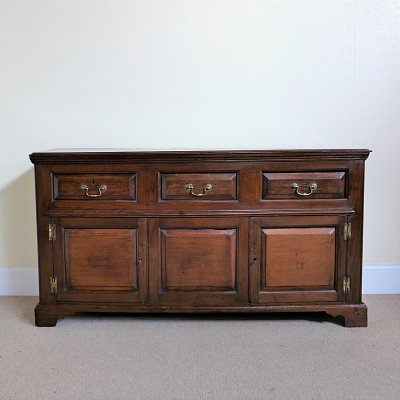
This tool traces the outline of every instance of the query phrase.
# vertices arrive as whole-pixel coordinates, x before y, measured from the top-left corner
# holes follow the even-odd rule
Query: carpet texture
[[[310,315],[302,319],[299,315],[271,316],[235,316],[100,315],[92,314],[60,319],[56,328],[36,328],[33,324],[33,309],[37,301],[35,297],[0,297],[0,400],[32,400],[61,399],[65,400],[180,399],[244,400],[273,399],[301,400],[400,399],[400,295],[381,295],[364,297],[369,309],[369,328],[344,328],[331,319],[319,319]]]

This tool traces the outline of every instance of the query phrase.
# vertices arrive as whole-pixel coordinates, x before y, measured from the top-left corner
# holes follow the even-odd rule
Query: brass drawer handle
[[[207,194],[212,188],[212,184],[206,184],[203,188],[203,193],[197,193],[193,192],[194,187],[193,184],[187,184],[186,187],[190,194],[194,196],[199,197],[207,195]]]
[[[102,185],[98,187],[98,194],[89,194],[89,189],[87,185],[83,184],[80,187],[80,189],[85,191],[85,195],[88,197],[100,197],[103,193],[104,192],[108,189],[106,185]]]
[[[299,191],[300,187],[297,183],[293,183],[291,187],[294,191],[295,189],[296,194],[300,196],[308,196],[312,194],[316,189],[317,191],[317,184],[315,183],[310,184],[308,188],[310,190],[307,192],[301,192]]]

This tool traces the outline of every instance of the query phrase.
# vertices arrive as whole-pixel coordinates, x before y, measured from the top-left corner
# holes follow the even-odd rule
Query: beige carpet
[[[112,399],[239,399],[337,400],[360,399],[400,400],[400,296],[367,296],[364,300],[369,307],[369,328],[344,328],[330,320],[321,321],[311,316],[304,320],[296,316],[176,316],[112,316],[91,314],[61,319],[56,328],[37,328],[33,326],[33,307],[38,299],[31,297],[0,297],[0,400],[69,399],[95,400]]]

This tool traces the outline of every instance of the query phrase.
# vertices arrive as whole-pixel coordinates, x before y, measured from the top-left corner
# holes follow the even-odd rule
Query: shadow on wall
[[[32,167],[24,174],[0,191],[0,266],[37,266],[36,216],[35,205],[35,197],[34,168]]]

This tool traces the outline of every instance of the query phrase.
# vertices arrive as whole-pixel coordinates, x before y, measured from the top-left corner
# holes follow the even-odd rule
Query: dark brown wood
[[[123,219],[58,218],[54,220],[57,227],[57,239],[54,245],[54,273],[58,281],[58,290],[55,296],[57,301],[86,301],[99,302],[103,301],[142,302],[147,298],[147,268],[146,251],[147,245],[146,222],[142,220],[128,218]]]
[[[253,204],[260,201],[261,195],[262,184],[261,183],[262,176],[261,171],[257,168],[257,164],[253,163],[253,170],[251,166],[241,169],[239,176],[239,197],[241,201],[241,208],[246,202],[253,203],[250,209],[254,210],[257,207]]]
[[[290,228],[284,228],[262,229],[263,253],[264,258],[263,288],[268,289],[287,287],[285,288],[321,287],[333,289],[336,257],[335,227],[316,227],[298,228],[292,227]]]
[[[294,313],[292,312],[316,313],[324,312],[333,317],[340,317],[343,321],[344,326],[349,327],[367,327],[367,309],[366,305],[362,303],[356,304],[314,304],[256,305],[236,307],[228,306],[201,306],[197,307],[177,305],[172,306],[164,306],[144,304],[136,305],[121,303],[80,303],[58,303],[50,307],[46,305],[38,304],[35,309],[36,325],[46,327],[55,326],[59,317],[64,316],[70,316],[79,312],[122,313],[191,313],[208,313],[206,314],[218,313]]]
[[[136,196],[135,174],[53,174],[53,200],[80,200],[95,201],[111,199],[121,199],[134,200]],[[107,190],[103,191],[99,197],[91,197],[86,195],[85,190],[80,189],[82,184],[87,186],[89,195],[99,195],[99,188],[103,185],[107,185]]]
[[[136,241],[137,233],[135,229],[116,229],[78,228],[64,229],[65,257],[65,286],[70,290],[133,291],[137,291],[137,281],[136,270],[137,256]]]
[[[344,301],[343,280],[346,275],[346,242],[343,237],[343,228],[347,220],[344,216],[304,217],[256,218],[252,219],[250,240],[255,249],[252,254],[251,267],[251,283],[250,298],[252,302],[257,303],[321,301],[330,302]]]
[[[49,279],[54,275],[53,270],[53,241],[49,241],[48,234],[48,228],[54,219],[45,214],[50,207],[51,201],[51,173],[47,165],[35,165],[35,184],[36,206],[37,233],[38,249],[39,273],[39,287],[40,303],[41,305],[50,304],[54,304],[54,295],[50,292]]]
[[[161,245],[160,255],[161,261],[161,291],[215,291],[219,290],[234,291],[236,286],[237,244],[237,238],[236,229],[201,229],[180,228],[176,229],[160,229]]]
[[[104,199],[100,201],[89,201],[85,199],[53,201],[45,211],[45,215],[54,217],[68,215],[82,216],[95,215],[113,216],[117,215],[137,217],[148,216],[158,216],[185,215],[190,216],[203,215],[218,214],[228,216],[234,214],[244,216],[283,213],[308,213],[310,209],[315,213],[345,213],[352,214],[354,210],[346,198],[324,199],[280,199],[262,200],[262,176],[261,171],[277,172],[291,170],[295,171],[300,170],[304,172],[310,170],[346,170],[349,164],[347,160],[333,160],[305,162],[287,160],[266,162],[253,161],[219,162],[188,162],[185,157],[185,162],[145,163],[128,164],[124,163],[94,164],[90,161],[86,164],[50,164],[49,169],[52,174],[82,174],[82,168],[88,173],[120,174],[136,172],[137,200],[116,200]],[[224,173],[228,170],[238,172],[238,201],[213,199],[211,205],[206,201],[202,200],[182,199],[178,201],[170,200],[161,200],[161,173],[169,173],[173,174],[186,173],[189,167],[192,173]]]
[[[369,156],[369,150],[173,151],[123,151],[78,149],[33,153],[30,157],[35,166],[38,235],[40,300],[35,312],[36,326],[55,326],[57,318],[80,312],[321,312],[342,317],[346,326],[367,326],[367,310],[361,299],[361,288],[364,160]],[[309,196],[297,195],[290,185],[298,182],[301,192],[307,193],[310,184],[316,182],[319,188]],[[108,185],[100,197],[88,197],[80,188],[81,183],[87,185],[89,194],[97,194],[99,185]],[[213,187],[205,196],[192,196],[185,186],[192,183],[194,193],[202,194],[207,183]],[[350,222],[352,226],[352,237],[345,241],[344,225]],[[49,240],[48,224],[55,224],[56,240]],[[351,289],[349,293],[344,292],[342,279],[350,277]],[[57,278],[57,294],[50,291],[50,278]]]
[[[237,199],[237,173],[181,173],[177,174],[161,173],[161,199],[164,200],[182,200],[181,199],[202,201],[207,200],[233,200]],[[193,185],[192,193],[188,190],[187,185]],[[207,191],[205,189],[210,184],[212,188]]]
[[[352,305],[349,307],[342,307],[334,308],[326,310],[326,313],[334,317],[338,316],[343,318],[345,327],[367,327],[367,307],[362,303],[356,305]]]
[[[35,311],[35,325],[38,327],[52,327],[56,326],[59,315],[55,309],[54,308],[54,307],[50,309],[46,308],[43,304],[38,304],[35,308],[34,313]],[[59,313],[62,315],[66,315],[65,311],[63,311]]]
[[[264,173],[263,194],[263,199],[302,199],[305,195],[311,199],[332,198],[341,198],[345,197],[345,172],[291,172],[289,173]],[[310,192],[310,186],[315,183],[317,187],[314,192]],[[293,187],[291,186],[296,183],[299,187],[299,195]]]
[[[312,161],[319,160],[334,160],[353,159],[364,160],[369,157],[370,150],[364,149],[309,149],[287,150],[202,150],[186,151],[182,150],[170,151],[139,151],[135,149],[83,149],[54,149],[43,152],[31,153],[30,158],[34,164],[59,163],[70,163],[93,162],[100,163],[151,162],[181,162],[183,157],[188,161],[224,161],[241,161],[248,160],[252,162],[263,160],[271,161],[298,160]]]
[[[351,222],[353,235],[352,240],[348,242],[347,267],[347,274],[351,277],[352,285],[354,290],[348,295],[348,300],[354,303],[358,303],[361,302],[362,287],[362,264],[363,242],[363,212],[362,212],[364,205],[364,163],[359,161],[351,161],[349,171],[349,204],[351,204],[355,210],[359,210],[360,211],[349,216],[349,221]]]
[[[161,218],[156,221],[156,226],[151,232],[149,238],[154,263],[151,275],[154,280],[153,297],[157,297],[156,303],[164,305],[179,304],[187,304],[195,306],[213,305],[217,304],[224,305],[247,304],[246,281],[247,270],[246,266],[247,256],[247,219],[243,218]]]

